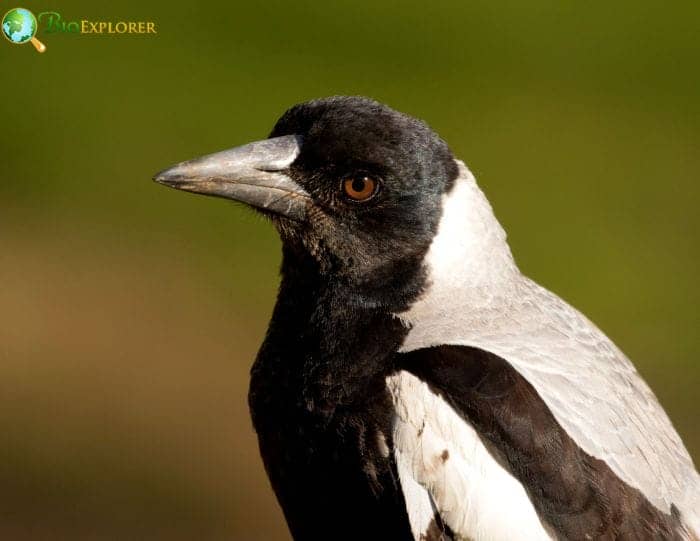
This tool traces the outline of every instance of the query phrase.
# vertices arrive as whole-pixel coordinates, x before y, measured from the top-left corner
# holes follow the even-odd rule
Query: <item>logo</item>
[[[38,17],[42,25],[46,25],[45,33],[93,34],[157,34],[155,22],[151,21],[95,21],[84,19],[77,21],[65,21],[59,12],[41,12]]]
[[[8,11],[2,18],[2,33],[12,44],[24,44],[30,41],[37,51],[41,53],[45,52],[46,46],[35,37],[38,26],[37,20],[32,12],[24,8],[15,8]]]
[[[40,22],[42,26],[42,33],[49,34],[94,35],[157,34],[156,25],[154,21],[95,21],[86,19],[76,20],[64,20],[59,12],[42,12],[38,14],[38,18],[28,9],[18,7],[10,10],[4,15],[1,22],[3,35],[13,44],[24,44],[30,41],[39,53],[43,53],[47,47],[35,36]]]

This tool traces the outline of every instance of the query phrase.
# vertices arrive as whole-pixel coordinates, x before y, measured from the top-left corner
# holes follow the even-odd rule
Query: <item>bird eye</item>
[[[378,183],[373,178],[366,176],[359,177],[354,177],[343,179],[343,189],[346,195],[355,201],[366,201],[376,194]]]

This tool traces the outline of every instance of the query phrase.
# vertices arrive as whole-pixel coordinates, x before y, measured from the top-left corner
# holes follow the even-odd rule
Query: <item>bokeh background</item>
[[[310,98],[336,94],[366,94],[428,121],[473,169],[507,231],[521,269],[583,310],[629,354],[660,398],[695,458],[700,456],[698,335],[700,187],[700,2],[576,2],[459,0],[444,2],[353,1],[178,2],[27,0],[22,5],[36,12],[55,10],[66,20],[153,20],[158,36],[84,36],[38,33],[48,48],[45,54],[0,40],[1,91],[0,168],[0,538],[10,540],[281,540],[289,538],[260,463],[246,405],[248,371],[264,332],[276,293],[280,245],[268,223],[237,204],[168,190],[149,181],[153,173],[173,163],[264,137],[286,107]]]

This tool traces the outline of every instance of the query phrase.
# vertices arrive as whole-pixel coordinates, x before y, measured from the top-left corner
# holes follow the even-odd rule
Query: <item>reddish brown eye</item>
[[[372,197],[376,193],[377,184],[375,180],[366,176],[361,177],[346,178],[343,182],[343,189],[347,196],[356,201],[365,201]]]

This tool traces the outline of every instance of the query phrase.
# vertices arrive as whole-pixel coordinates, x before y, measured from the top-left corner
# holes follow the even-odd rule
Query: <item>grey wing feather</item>
[[[624,354],[590,321],[558,297],[525,277],[517,286],[518,291],[502,303],[484,304],[498,308],[444,315],[441,322],[450,321],[435,333],[436,327],[419,329],[409,333],[403,351],[440,343],[470,345],[490,351],[504,358],[534,386],[561,425],[586,452],[605,461],[620,478],[640,491],[659,509],[669,513],[672,503],[682,511],[685,520],[695,529],[700,529],[696,508],[700,506],[700,480],[690,457],[669,419],[651,391]]]

